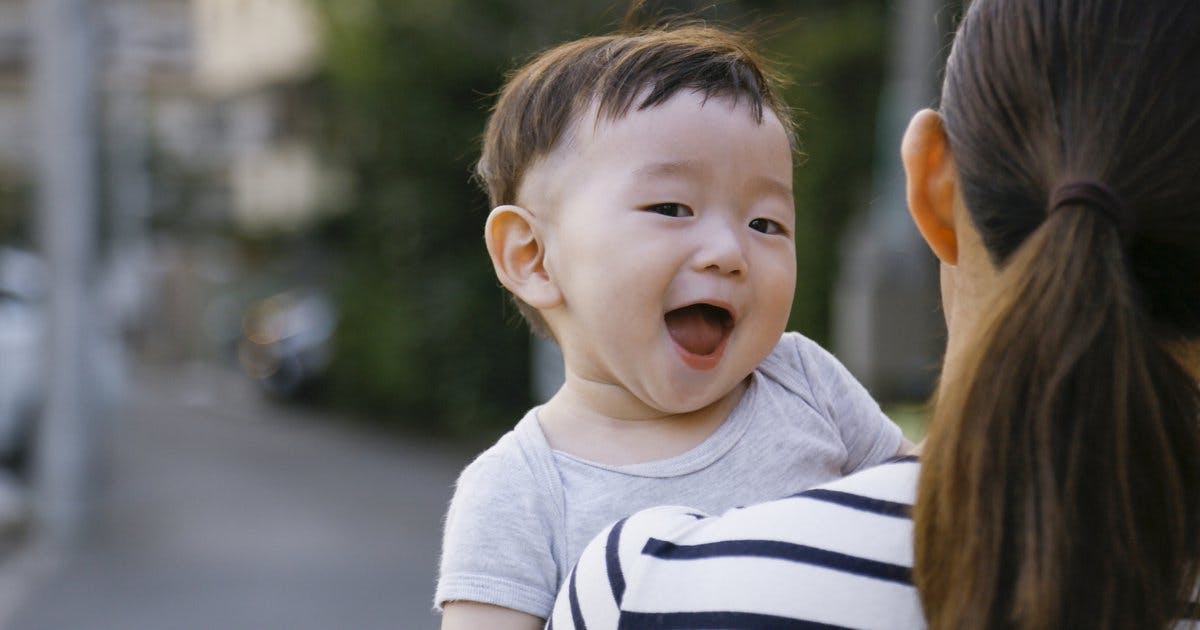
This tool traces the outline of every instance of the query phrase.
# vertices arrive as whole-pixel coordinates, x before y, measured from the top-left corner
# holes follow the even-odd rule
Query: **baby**
[[[436,598],[446,628],[536,628],[550,614],[558,587],[591,537],[624,514],[659,504],[686,504],[712,512],[797,492],[891,458],[908,447],[899,430],[835,358],[797,333],[784,333],[796,281],[792,184],[793,124],[770,71],[744,38],[721,28],[693,25],[581,39],[550,49],[517,71],[505,85],[488,123],[478,171],[494,207],[485,225],[485,241],[497,275],[534,329],[558,342],[565,361],[565,383],[548,402],[529,411],[516,427],[464,469],[448,512]]]

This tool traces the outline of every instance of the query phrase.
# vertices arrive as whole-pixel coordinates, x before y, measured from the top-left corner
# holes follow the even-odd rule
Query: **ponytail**
[[[1005,263],[991,305],[940,386],[923,463],[915,509],[915,580],[931,628],[1166,628],[1183,614],[1200,574],[1200,387],[1174,358],[1142,309],[1118,228],[1107,216],[1070,204],[1047,216]]]

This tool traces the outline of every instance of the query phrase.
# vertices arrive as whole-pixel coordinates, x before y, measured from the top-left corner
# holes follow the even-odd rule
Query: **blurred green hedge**
[[[548,3],[520,0],[317,0],[326,35],[327,60],[319,81],[324,157],[353,175],[348,208],[321,231],[326,245],[340,260],[342,272],[336,295],[341,314],[329,384],[334,403],[361,410],[397,427],[455,434],[498,432],[511,425],[530,404],[529,336],[493,275],[482,243],[482,226],[488,210],[485,197],[469,180],[488,108],[505,72],[531,54],[563,40],[611,30],[623,17],[624,7],[593,0]],[[884,0],[741,1],[719,4],[647,2],[646,15],[690,15],[736,25],[756,25],[768,34],[763,45],[793,79],[787,99],[797,109],[806,161],[796,170],[798,285],[791,325],[822,342],[828,339],[830,296],[838,237],[849,216],[865,204],[885,37]]]

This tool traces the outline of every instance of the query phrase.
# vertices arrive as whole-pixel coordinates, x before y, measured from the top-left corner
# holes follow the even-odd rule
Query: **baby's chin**
[[[672,386],[649,388],[637,395],[644,404],[664,415],[682,415],[700,412],[720,404],[732,395],[740,396],[749,377],[742,378],[732,377],[716,378],[710,373],[705,373],[708,379],[688,379],[696,381],[702,380],[707,382],[678,383]]]

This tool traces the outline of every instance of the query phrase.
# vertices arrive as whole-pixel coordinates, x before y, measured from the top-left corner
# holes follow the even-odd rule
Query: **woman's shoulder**
[[[920,470],[919,460],[916,456],[906,455],[892,458],[878,465],[864,469],[842,478],[823,484],[805,492],[799,493],[800,496],[818,495],[825,491],[845,493],[903,505],[911,507],[915,500],[917,483]]]
[[[733,508],[718,516],[709,515],[687,507],[671,506],[653,508],[641,511],[626,519],[621,528],[630,534],[646,537],[670,537],[679,541],[715,540],[723,536],[741,538],[769,538],[775,534],[794,538],[799,530],[796,525],[812,525],[817,532],[835,530],[829,521],[816,522],[810,516],[814,511],[838,521],[869,521],[876,517],[911,521],[911,507],[914,501],[919,470],[917,457],[905,456],[787,497],[742,507]]]
[[[676,616],[682,624],[697,623],[696,614],[718,615],[703,621],[743,627],[768,627],[783,620],[801,620],[854,627],[920,627],[922,616],[911,578],[912,548],[911,506],[920,465],[913,458],[902,458],[789,497],[728,511],[715,517],[677,506],[642,511],[617,524],[595,540],[576,569],[580,574],[566,592],[574,592],[575,608],[636,625],[638,615]]]
[[[852,555],[862,546],[863,536],[884,537],[901,549],[888,550],[880,546],[870,546],[872,557],[907,567],[911,565],[911,508],[915,497],[919,465],[915,458],[899,458],[790,496],[762,503],[732,509],[717,517],[695,518],[692,527],[683,527],[685,517],[678,510],[650,512],[643,517],[648,523],[671,519],[678,523],[676,539],[682,544],[715,542],[723,539],[768,541],[825,549]]]

